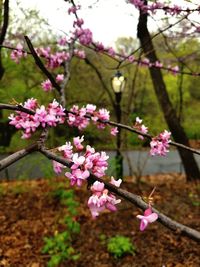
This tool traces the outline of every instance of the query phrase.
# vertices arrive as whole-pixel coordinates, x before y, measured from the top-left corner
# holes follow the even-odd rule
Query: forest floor
[[[79,202],[79,211],[77,219],[81,226],[80,234],[74,237],[73,246],[80,255],[79,259],[75,261],[70,260],[62,263],[58,266],[79,267],[132,267],[136,266],[141,267],[184,267],[200,267],[200,244],[186,237],[168,230],[158,222],[152,224],[143,232],[139,232],[139,220],[135,218],[137,214],[141,214],[141,210],[127,202],[123,201],[118,206],[118,211],[114,213],[104,212],[96,220],[92,219],[91,215],[87,206],[87,200],[90,195],[90,191],[84,185],[83,188],[75,189],[75,194],[76,198]],[[58,189],[58,185],[64,182],[63,178],[55,178],[54,182],[47,180],[21,181],[0,182],[0,266],[13,267],[39,267],[46,266],[50,255],[41,253],[45,236],[51,236],[57,232],[63,230],[62,219],[67,211],[66,206],[60,203],[51,193]],[[175,174],[168,174],[164,175],[149,176],[143,177],[143,181],[139,187],[133,182],[131,177],[127,177],[121,187],[141,196],[148,195],[151,191],[154,185],[158,186],[154,195],[154,204],[157,209],[181,223],[200,231],[200,183],[186,183],[183,176]],[[135,255],[126,255],[119,259],[115,259],[107,250],[107,239],[117,235],[128,236],[136,248]]]

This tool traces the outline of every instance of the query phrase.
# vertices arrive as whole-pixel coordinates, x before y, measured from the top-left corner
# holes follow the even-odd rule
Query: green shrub
[[[58,184],[56,190],[53,191],[52,195],[55,199],[59,200],[62,205],[66,205],[67,209],[67,214],[63,220],[66,227],[66,230],[60,233],[56,232],[53,237],[44,237],[44,246],[42,249],[42,253],[49,254],[50,258],[47,265],[49,267],[54,267],[59,266],[60,263],[68,259],[77,260],[81,255],[77,254],[72,246],[72,242],[75,236],[80,233],[80,224],[76,221],[75,217],[77,213],[78,202],[74,200],[74,194],[73,190],[68,190],[61,184],[59,187]]]
[[[117,236],[108,239],[107,248],[108,252],[112,254],[115,257],[113,258],[118,258],[122,257],[127,254],[130,254],[134,255],[136,250],[136,247],[131,243],[130,238],[123,236],[119,235],[115,235]]]

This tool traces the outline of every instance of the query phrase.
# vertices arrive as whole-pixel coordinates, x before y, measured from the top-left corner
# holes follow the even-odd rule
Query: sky
[[[79,16],[83,18],[85,23],[84,25],[92,30],[95,40],[100,41],[107,45],[111,45],[115,42],[118,37],[123,36],[132,37],[136,36],[136,29],[135,24],[137,21],[137,12],[132,5],[125,3],[125,0],[100,0],[98,4],[96,0],[84,0],[82,4],[82,9]],[[69,18],[67,11],[69,6],[64,0],[20,0],[21,6],[25,8],[35,8],[39,10],[42,16],[48,19],[49,23],[55,30],[67,32],[72,28],[72,18]],[[17,8],[15,0],[11,0],[11,4],[14,8],[17,15]],[[135,12],[135,16],[133,16],[133,9]],[[132,16],[129,15],[132,13]]]
[[[138,12],[132,4],[128,4],[123,0],[75,0],[76,3],[80,2],[82,7],[82,8],[78,16],[83,18],[85,23],[84,25],[92,30],[95,41],[102,41],[104,45],[113,45],[117,38],[122,36],[127,37],[131,37],[135,38],[136,35]],[[42,17],[46,18],[53,29],[58,32],[63,31],[67,33],[72,27],[72,17],[68,15],[67,11],[69,6],[64,0],[19,0],[23,8],[34,8],[39,10]],[[190,0],[171,0],[176,4],[185,6],[184,4]],[[11,4],[14,8],[16,15],[18,14],[16,0],[11,0]],[[151,30],[156,30],[156,25],[151,20],[149,25]],[[190,2],[196,3],[200,2],[199,0],[193,0]],[[159,18],[159,13],[156,17]]]

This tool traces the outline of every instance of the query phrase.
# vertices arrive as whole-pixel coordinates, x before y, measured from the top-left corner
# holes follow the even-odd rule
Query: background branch
[[[0,171],[4,169],[12,164],[17,161],[29,154],[33,152],[37,149],[38,145],[39,144],[35,143],[31,145],[24,149],[18,151],[0,161]]]
[[[3,24],[1,25],[0,42],[0,81],[2,78],[5,70],[2,63],[2,55],[1,51],[3,43],[4,42],[8,27],[9,19],[9,0],[5,0],[3,6],[3,13],[1,9],[0,11],[4,14],[2,14],[3,20]]]
[[[34,59],[36,64],[40,69],[47,77],[51,82],[54,88],[60,93],[61,89],[60,85],[57,83],[52,75],[47,69],[44,65],[40,58],[38,56],[29,38],[27,37],[29,36],[24,36],[24,37],[29,48]]]

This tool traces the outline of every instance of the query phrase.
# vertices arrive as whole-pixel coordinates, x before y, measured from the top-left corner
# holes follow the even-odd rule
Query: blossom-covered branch
[[[115,194],[120,197],[121,197],[135,205],[143,210],[145,210],[149,207],[147,203],[143,201],[141,197],[129,192],[114,185],[105,181],[101,178],[99,178],[93,175],[91,175],[88,179],[89,184],[91,184],[95,182],[95,181],[99,181],[100,183],[104,183],[105,187],[106,188],[111,192]],[[200,242],[200,232],[188,227],[173,220],[167,216],[157,210],[153,208],[152,207],[152,211],[158,214],[158,219],[163,225],[171,230],[175,231],[177,234],[181,234],[185,235],[194,240]],[[48,158],[52,160],[56,161],[67,167],[71,167],[71,164],[63,158],[58,156],[55,154],[43,148],[43,149],[39,150],[40,152]]]
[[[54,123],[62,123],[64,122],[63,118],[69,116],[69,114],[80,117],[80,113],[77,113],[77,110],[65,110],[61,108],[58,103],[54,100],[55,101],[51,103],[53,104],[49,104],[49,108],[45,111],[45,106],[41,106],[38,110],[37,108],[37,115],[35,119],[39,119],[37,124],[34,118],[33,122],[36,124],[32,125],[34,124],[28,125],[35,131],[37,127],[39,127],[40,123],[45,127],[46,125],[50,126],[57,125]],[[109,120],[101,119],[100,116],[94,120],[102,124],[106,124],[126,130],[130,131],[150,140],[154,139],[153,138],[150,134],[146,133],[144,133],[144,131],[139,130],[130,126],[119,123]],[[33,109],[30,109],[22,106],[21,104],[16,106],[7,104],[0,103],[0,109],[7,109],[14,110],[33,115],[35,115],[36,113]],[[200,151],[199,151],[195,149],[173,141],[170,141],[169,145],[170,145],[184,149],[192,152],[193,153],[200,155]],[[86,127],[89,123],[88,119],[92,119],[92,116],[90,114],[86,114],[86,112],[82,112],[82,116],[77,122],[79,126],[80,127],[86,124]],[[48,114],[52,114],[52,111],[54,114],[54,118],[49,116]],[[59,114],[60,118],[55,116],[56,114],[56,110]],[[28,105],[32,105],[31,102],[27,101]],[[32,132],[28,130],[28,134]],[[73,120],[76,121],[74,117],[73,116]],[[40,119],[40,115],[42,116]],[[30,119],[30,117],[27,118]],[[85,117],[86,121],[84,119]],[[37,104],[35,107],[36,108]]]
[[[165,12],[165,14],[169,14],[172,16],[176,15],[176,16],[181,14],[182,13],[187,13],[188,15],[191,13],[196,12],[200,12],[200,6],[198,6],[195,8],[185,8],[176,4],[172,5],[168,5],[165,3],[158,2],[147,4],[142,0],[129,0],[129,2],[133,4],[136,8],[142,10],[142,12],[146,13],[150,12],[155,15],[156,11],[161,10]]]

